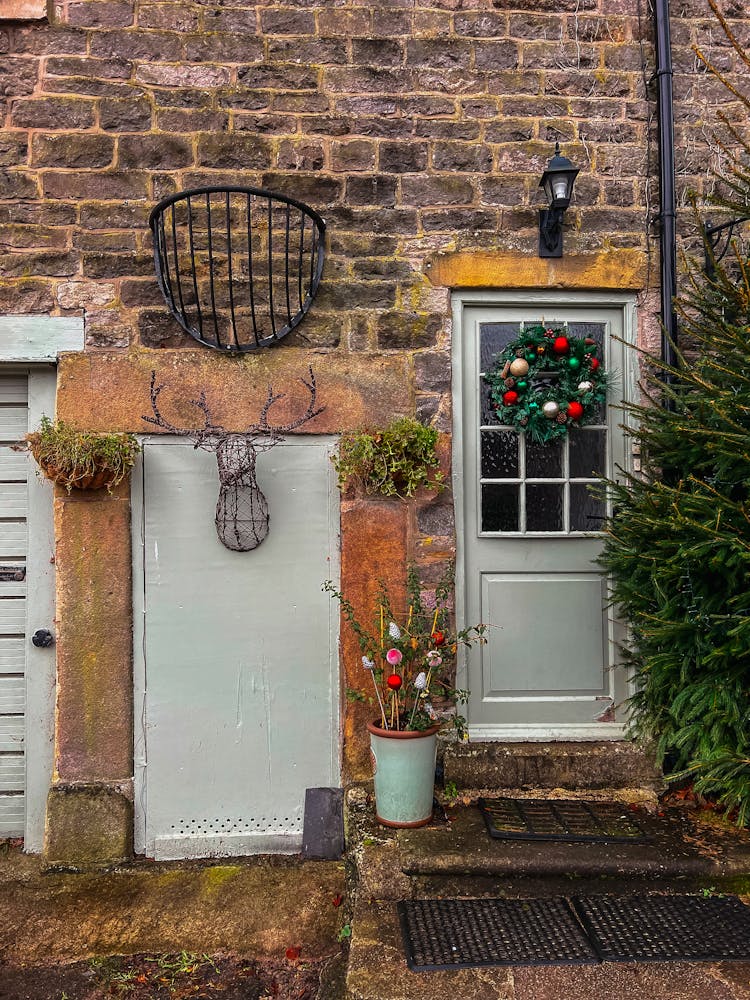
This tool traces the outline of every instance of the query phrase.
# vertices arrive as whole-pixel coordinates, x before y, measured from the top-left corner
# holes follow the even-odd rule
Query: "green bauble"
[[[527,361],[531,363],[532,362],[536,360],[536,352],[534,351],[527,351],[525,357]]]
[[[533,411],[538,410],[539,408],[538,404],[534,402],[530,402],[528,405],[528,410]]]
[[[519,390],[524,390],[527,388],[528,384],[525,380],[521,380],[516,383],[516,388]]]
[[[568,362],[571,369],[575,369],[579,368],[581,363],[579,359],[575,357],[571,357]]]

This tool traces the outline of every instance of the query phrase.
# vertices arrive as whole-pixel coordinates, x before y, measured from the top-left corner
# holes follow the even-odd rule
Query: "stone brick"
[[[471,204],[474,199],[474,189],[469,179],[456,177],[441,177],[424,175],[404,176],[402,180],[402,201],[404,205],[414,205],[419,207],[436,205]]]
[[[267,172],[262,175],[261,186],[271,190],[284,191],[288,185],[293,185],[295,197],[316,207],[332,204],[339,201],[342,193],[342,182],[338,179],[319,174],[298,173],[291,175],[280,172]]]
[[[380,349],[399,349],[425,347],[430,347],[434,345],[438,334],[442,327],[442,317],[398,311],[382,313],[376,320],[377,343]]]
[[[415,124],[415,135],[420,137],[470,141],[479,139],[481,128],[480,122],[450,119],[419,119]]]
[[[108,230],[117,229],[147,228],[150,206],[131,202],[123,203],[105,203],[93,201],[89,202],[84,201],[80,207],[80,224],[83,228]]]
[[[347,135],[353,132],[353,123],[349,116],[319,115],[304,117],[304,128],[307,133],[312,134],[321,134],[329,137]]]
[[[143,89],[124,82],[93,79],[89,77],[67,77],[63,78],[51,77],[45,77],[42,82],[43,89],[49,93],[78,94],[84,96],[118,98],[125,99],[144,95]]]
[[[285,140],[279,143],[276,161],[276,166],[283,170],[319,170],[323,168],[325,160],[324,150],[321,143],[308,139],[296,139],[292,140]]]
[[[412,9],[400,10],[373,8],[372,29],[372,34],[385,37],[408,36],[412,33]]]
[[[563,120],[556,120],[552,121],[541,121],[538,125],[539,138],[552,143],[561,142],[559,143],[575,141],[576,136],[576,127],[574,123]]]
[[[120,28],[132,25],[134,18],[134,4],[125,0],[85,0],[85,2],[74,2],[68,4],[67,13],[67,21],[73,27],[108,28]]]
[[[20,280],[0,280],[0,314],[38,314],[49,313],[54,307],[54,302],[48,279],[25,278]]]
[[[398,239],[394,237],[347,231],[340,229],[330,229],[329,233],[331,254],[338,254],[356,259],[368,256],[393,256],[398,250]],[[416,216],[413,217],[416,225]],[[330,220],[330,214],[326,215]]]
[[[166,169],[175,169],[193,164],[193,154],[190,142],[183,138],[167,135],[150,135],[148,136],[121,136],[118,140],[118,164],[121,169]]]
[[[522,175],[514,176],[502,175],[482,178],[480,183],[481,197],[481,203],[489,205],[498,205],[513,206],[518,204],[524,200],[527,187],[527,179]]]
[[[85,281],[69,281],[60,283],[56,286],[55,295],[58,303],[62,309],[90,309],[94,307],[99,307],[111,304],[115,300],[116,289],[114,284]]]
[[[334,93],[351,93],[398,94],[409,90],[412,81],[411,72],[406,69],[396,68],[360,67],[329,67],[324,70],[325,89]]]
[[[238,168],[251,169],[263,169],[270,166],[271,152],[269,141],[261,137],[244,134],[234,134],[220,135],[208,133],[199,136],[197,150],[197,164],[205,166],[226,169]]]
[[[480,232],[493,232],[498,230],[499,220],[497,214],[491,211],[483,210],[459,209],[448,209],[437,211],[423,211],[421,218],[424,231],[459,232],[466,234],[474,234]]]
[[[26,133],[6,132],[0,134],[0,166],[17,166],[22,165],[26,162],[28,153],[28,137]]]
[[[241,36],[216,32],[186,38],[186,56],[189,61],[198,62],[221,63],[239,63],[260,62],[263,58],[263,45],[260,39],[250,39],[246,36]]]
[[[518,48],[514,42],[477,42],[474,47],[474,64],[478,70],[515,69],[518,65]],[[535,67],[538,63],[530,63]]]
[[[471,70],[453,69],[415,68],[413,72],[413,88],[418,91],[423,90],[441,93],[481,95],[487,90],[487,77],[482,71],[476,72]]]
[[[182,36],[175,32],[140,31],[128,30],[113,30],[92,33],[90,44],[90,52],[91,56],[109,58],[118,57],[127,59],[177,61],[182,57]],[[144,82],[161,82],[157,80],[144,80]]]
[[[332,103],[327,96],[319,92],[293,92],[291,93],[275,93],[271,95],[271,107],[274,112],[280,111],[285,112],[307,114],[314,114],[327,111]]]
[[[260,13],[262,34],[267,35],[311,35],[315,33],[315,16],[313,12],[300,10],[295,8],[279,8],[262,9]]]
[[[239,9],[235,10],[206,8],[203,13],[203,26],[205,31],[215,31],[231,33],[237,35],[249,35],[253,36],[256,34],[257,20],[255,9]]]
[[[521,120],[512,118],[488,124],[485,133],[486,142],[492,143],[525,142],[532,139],[534,132],[534,122],[529,120]]]
[[[61,249],[67,247],[69,240],[69,235],[67,230],[61,227],[52,227],[36,225],[22,224],[0,225],[0,244],[4,251],[13,248],[56,249]]]
[[[412,29],[414,36],[428,37],[447,36],[451,34],[453,29],[451,15],[447,12],[439,12],[432,9],[426,10],[415,10],[412,19]]]
[[[341,341],[343,329],[342,320],[339,315],[322,315],[317,312],[311,315],[286,338],[285,343],[286,347],[293,347],[309,349],[332,349],[338,347]]]
[[[47,59],[45,65],[45,73],[49,76],[74,77],[89,77],[93,79],[129,79],[132,72],[132,65],[129,61],[122,59],[92,59],[76,56],[60,56]]]
[[[432,95],[406,95],[401,101],[404,114],[425,117],[434,117],[448,115],[454,115],[456,111],[456,103],[450,98]]]
[[[462,14],[456,14],[453,21],[455,32],[459,35],[474,37],[506,37],[508,33],[508,19],[505,15],[492,12],[473,12]]]
[[[39,71],[39,65],[36,59],[1,57],[0,62],[0,95],[11,98],[25,96],[33,93],[38,79]]]
[[[189,32],[197,30],[200,24],[198,10],[192,9],[184,3],[147,3],[143,2],[139,4],[138,19],[139,28],[163,29],[172,31]],[[209,30],[226,30],[222,25],[212,22]],[[254,16],[253,18],[253,32],[254,30]]]
[[[424,535],[453,536],[455,532],[455,524],[454,509],[452,505],[439,502],[419,509],[417,515],[418,530]]]
[[[382,282],[345,282],[341,281],[333,285],[322,284],[316,302],[316,308],[322,310],[377,309],[386,309],[394,307],[396,299],[396,283]]]
[[[16,100],[11,103],[10,123],[17,127],[61,129],[91,128],[94,124],[94,115],[93,102],[77,98],[47,97],[45,98]]]
[[[348,61],[348,55],[346,41],[338,38],[318,38],[286,36],[270,39],[267,44],[267,59],[272,62],[294,62],[310,65],[345,65]]]
[[[156,106],[166,108],[207,109],[212,108],[215,102],[214,92],[201,89],[189,88],[174,88],[166,89],[154,88],[151,92]],[[217,92],[219,106],[227,106],[250,107],[255,110],[266,107],[268,103],[268,96],[252,95],[243,93],[241,102],[234,105],[229,101],[225,103],[221,97],[229,92],[222,89]]]
[[[67,226],[74,225],[77,220],[77,212],[74,206],[57,203],[27,202],[6,203],[0,204],[0,223],[17,223],[29,225]]]
[[[87,311],[85,315],[84,329],[85,333],[85,345],[87,349],[123,349],[129,346],[131,338],[131,327],[123,321],[122,312],[118,309],[114,309]]]
[[[582,46],[572,42],[551,41],[543,41],[525,42],[523,46],[525,64],[539,68],[561,69],[567,67],[577,69],[594,69],[598,67],[600,54],[595,46]],[[612,70],[619,67],[611,65]]]
[[[596,9],[598,0],[558,0],[535,0],[535,9],[539,11],[547,11],[556,14],[562,12],[578,13],[583,11]],[[499,10],[518,10],[518,0],[492,0],[492,6]]]
[[[83,272],[86,277],[92,279],[113,279],[119,277],[128,277],[138,275],[153,275],[153,258],[146,254],[92,252],[84,254],[83,261]]]
[[[369,10],[343,10],[336,8],[327,9],[321,8],[318,14],[318,30],[322,36],[332,36],[341,35],[347,37],[363,36],[370,34],[371,26],[371,16]]]
[[[404,61],[404,44],[396,39],[378,38],[354,38],[352,42],[352,64],[379,67],[390,67],[401,66]]]
[[[500,70],[487,75],[487,89],[491,94],[512,96],[520,94],[543,94],[545,76],[540,72],[525,69],[522,71]]]
[[[142,310],[138,312],[137,325],[139,340],[144,347],[159,348],[166,348],[190,345],[194,341],[184,333],[178,324],[164,308],[152,310]]]
[[[393,118],[373,116],[352,118],[351,127],[351,133],[376,138],[399,139],[409,139],[413,131],[413,124],[408,118]]]
[[[557,41],[563,37],[565,23],[561,17],[546,15],[534,15],[526,12],[522,14],[511,14],[509,18],[509,35],[514,38],[527,39],[549,39]]]
[[[53,171],[46,171],[43,175],[42,181],[45,198],[82,200],[95,199],[99,200],[144,199],[149,196],[149,182],[148,175],[131,171],[125,173],[119,172],[97,173],[69,173]]]
[[[451,388],[452,371],[450,354],[443,352],[419,352],[414,359],[415,383],[418,390],[437,392],[449,392]]]
[[[333,142],[331,146],[331,169],[335,171],[371,171],[375,164],[377,148],[374,143],[364,140],[353,140],[342,142]]]
[[[0,13],[0,19],[7,20],[38,20],[45,19],[47,15],[47,0],[5,0],[2,10]]]
[[[120,296],[123,306],[127,308],[136,308],[146,306],[161,306],[163,302],[162,295],[153,277],[141,279],[123,279],[120,285]]]
[[[130,861],[133,855],[133,803],[124,792],[103,782],[67,784],[57,782],[50,790],[47,801],[47,824],[45,834],[44,857],[46,867],[53,870],[90,871]]]
[[[77,167],[93,168],[109,166],[112,162],[114,147],[114,140],[108,136],[89,133],[54,133],[50,134],[38,133],[33,135],[31,147],[31,162],[35,165],[52,166],[72,168]]]
[[[207,110],[195,110],[166,109],[156,111],[156,128],[161,131],[176,133],[207,132],[223,132],[227,130],[229,121],[229,114]],[[241,130],[245,127],[243,123],[244,116],[235,116],[235,128]],[[263,131],[260,128],[248,130]]]
[[[15,53],[47,56],[57,54],[85,54],[87,50],[87,38],[86,34],[76,29],[68,29],[56,24],[53,30],[41,30],[37,27],[16,27],[13,31],[13,49]]]
[[[266,89],[286,91],[291,90],[317,90],[319,73],[317,69],[292,63],[279,63],[274,65],[244,66],[237,71],[237,77],[243,86],[249,89]]]
[[[27,173],[21,170],[5,169],[0,169],[0,188],[5,198],[28,199],[36,199],[39,193],[38,185],[35,175]]]
[[[143,132],[151,130],[152,118],[152,109],[150,103],[144,99],[137,100],[101,100],[99,107],[100,127],[105,130],[128,132]]]
[[[414,66],[447,69],[465,69],[471,64],[472,47],[467,41],[453,40],[449,45],[443,40],[419,39],[410,39],[408,44],[406,61],[408,66]]]
[[[76,274],[80,266],[79,254],[72,252],[58,251],[53,249],[33,251],[4,253],[0,258],[0,277],[20,277],[41,275],[53,277],[62,277]]]
[[[288,135],[296,132],[296,121],[292,116],[268,114],[248,114],[236,113],[233,117],[234,130],[238,132],[246,131],[258,134],[275,134]],[[212,128],[208,125],[205,131],[225,131],[226,126]],[[312,130],[308,127],[304,130],[308,133]],[[174,131],[188,130],[178,128]],[[197,111],[190,114],[199,114]],[[203,114],[211,114],[209,111]],[[179,112],[172,112],[173,115]]]
[[[489,172],[492,168],[492,150],[487,146],[476,143],[448,142],[436,142],[432,149],[432,165],[435,170],[442,170],[472,172]]]
[[[428,146],[423,142],[415,143],[383,141],[380,146],[379,155],[379,166],[381,171],[391,173],[409,173],[424,170],[427,164]]]
[[[346,202],[353,205],[377,205],[387,207],[392,207],[396,204],[397,181],[396,177],[371,173],[364,177],[348,177],[346,183]]]
[[[224,86],[229,83],[230,75],[229,69],[222,67],[198,65],[194,66],[182,65],[173,65],[165,63],[146,63],[136,67],[136,79],[147,84],[153,84],[169,87],[191,87],[209,89]]]
[[[117,252],[128,251],[135,252],[137,248],[136,232],[126,232],[118,231],[106,232],[77,229],[72,233],[72,244],[74,249],[86,252]]]

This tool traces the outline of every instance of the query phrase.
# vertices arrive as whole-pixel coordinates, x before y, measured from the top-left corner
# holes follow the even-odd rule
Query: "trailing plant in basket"
[[[448,573],[435,590],[435,606],[428,607],[415,567],[408,567],[406,586],[406,607],[396,606],[386,586],[380,581],[369,627],[361,623],[352,604],[329,580],[322,587],[339,601],[344,619],[356,636],[362,653],[362,667],[370,676],[383,730],[423,731],[444,720],[450,722],[461,736],[465,736],[465,719],[455,711],[457,704],[467,703],[469,692],[454,687],[456,653],[459,647],[485,642],[486,625],[481,624],[456,631],[452,628],[449,601],[452,590],[452,574]]]
[[[122,481],[131,469],[140,450],[140,446],[135,435],[127,433],[101,433],[77,430],[63,420],[53,421],[43,415],[39,430],[26,435],[25,442],[46,476],[69,490],[74,488],[93,488],[106,485],[108,489]]]
[[[341,437],[338,456],[333,459],[339,480],[339,486],[343,489],[350,485],[360,486],[367,493],[404,498],[413,496],[418,488],[442,489],[443,485],[436,448],[438,439],[438,431],[408,416],[393,421],[385,427],[346,433]]]

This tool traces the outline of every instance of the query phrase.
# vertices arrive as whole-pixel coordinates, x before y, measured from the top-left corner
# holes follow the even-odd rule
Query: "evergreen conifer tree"
[[[681,339],[675,369],[648,355],[644,360],[641,404],[627,407],[635,419],[633,441],[642,458],[643,472],[607,485],[614,503],[602,563],[612,576],[612,598],[631,627],[631,642],[626,655],[637,688],[631,704],[634,731],[654,739],[670,773],[694,775],[697,789],[736,811],[739,824],[750,821],[750,257],[736,240],[708,277],[697,266],[687,267],[685,292],[677,302]],[[746,135],[750,114],[750,95],[742,94],[704,59],[709,70],[726,85],[748,114],[737,124],[724,118],[722,148],[728,165],[721,196],[714,199],[734,217],[750,215],[750,143]],[[750,70],[750,61],[711,2],[744,66]]]

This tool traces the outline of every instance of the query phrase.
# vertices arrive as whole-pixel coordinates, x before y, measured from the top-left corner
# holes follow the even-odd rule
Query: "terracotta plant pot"
[[[432,820],[438,724],[423,731],[399,731],[382,729],[377,723],[368,723],[374,772],[376,815],[378,822],[389,827],[417,827],[425,825]]]

